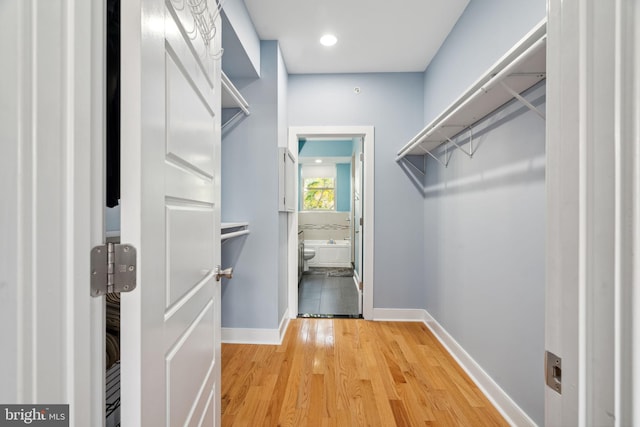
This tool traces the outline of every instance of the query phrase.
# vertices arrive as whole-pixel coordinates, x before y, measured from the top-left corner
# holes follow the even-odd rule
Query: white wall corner
[[[536,427],[535,423],[509,396],[456,341],[426,310],[421,310],[423,314],[424,323],[483,393],[496,408],[510,425],[522,427]]]
[[[290,321],[290,317],[287,309],[282,317],[279,328],[279,340],[278,345],[281,345],[287,332]]]

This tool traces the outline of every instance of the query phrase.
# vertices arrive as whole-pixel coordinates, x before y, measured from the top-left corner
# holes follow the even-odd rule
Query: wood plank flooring
[[[378,322],[350,319],[295,319],[290,324],[282,346],[222,344],[222,426],[341,426],[508,426],[503,418],[422,323]]]

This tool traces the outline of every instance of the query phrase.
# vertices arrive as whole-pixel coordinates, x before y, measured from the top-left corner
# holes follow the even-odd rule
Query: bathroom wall
[[[409,184],[404,173],[394,160],[396,152],[423,126],[423,73],[370,73],[366,74],[289,75],[289,126],[375,126],[375,224],[374,273],[375,277],[373,303],[375,308],[424,308],[426,290],[421,279],[425,276],[423,265],[424,205],[421,189]]]
[[[351,212],[351,193],[352,189],[351,176],[351,163],[338,163],[336,166],[336,211],[341,212]]]
[[[350,213],[346,212],[342,213],[338,212],[298,212],[298,228],[304,231],[305,240],[342,240],[349,239],[350,229]]]
[[[522,409],[539,425],[544,425],[544,380],[543,376],[545,263],[544,258],[545,212],[545,121],[515,101],[474,128],[476,150],[472,160],[456,150],[446,169],[427,156],[424,196],[424,251],[426,308],[435,319]],[[448,105],[545,16],[545,0],[471,0],[466,10],[425,73],[425,121],[429,121]],[[544,84],[527,94],[527,98],[544,111],[545,89]]]

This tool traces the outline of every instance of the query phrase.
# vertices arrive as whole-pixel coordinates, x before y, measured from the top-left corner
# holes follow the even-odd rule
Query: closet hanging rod
[[[224,130],[225,128],[226,127],[239,117],[245,115],[244,111],[240,110],[239,111],[221,125],[221,130]]]
[[[246,229],[248,230],[244,230],[233,232],[232,232],[221,234],[221,240],[223,241],[231,238],[238,237],[244,235],[250,234],[250,230]]]

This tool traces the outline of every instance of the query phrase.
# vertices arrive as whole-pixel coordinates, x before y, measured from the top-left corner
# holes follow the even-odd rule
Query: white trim
[[[633,317],[639,311],[632,305],[638,289],[637,229],[640,225],[638,218],[638,160],[640,141],[638,137],[638,56],[640,9],[637,2],[619,0],[605,4],[597,0],[550,0],[549,5],[547,64],[547,218],[545,348],[562,358],[564,368],[562,395],[545,387],[545,424],[552,425],[636,425],[640,422],[639,380],[631,377],[638,374],[638,352],[633,333]]]
[[[298,162],[298,152],[297,148],[299,138],[304,137],[308,138],[317,137],[325,139],[335,137],[363,137],[364,167],[364,203],[363,214],[364,222],[363,226],[364,240],[363,248],[364,252],[364,268],[362,280],[364,284],[363,295],[363,318],[372,320],[374,316],[373,302],[374,284],[375,286],[374,273],[374,172],[375,158],[374,130],[374,126],[311,126],[309,127],[289,127],[288,146],[296,158],[296,169]],[[298,311],[297,240],[297,230],[298,226],[297,211],[298,201],[296,200],[296,211],[290,218],[289,249],[289,292],[288,305],[291,318],[295,318]],[[299,198],[299,187],[296,179],[296,194]]]
[[[424,323],[458,364],[500,413],[510,425],[522,427],[536,427],[535,423],[481,367],[447,331],[424,309],[399,309],[375,308],[374,313],[374,321],[388,321],[405,322],[418,321]]]
[[[287,312],[282,317],[279,327],[276,329],[250,328],[222,328],[221,341],[225,344],[241,344],[264,345],[281,345],[289,325],[290,318]]]
[[[640,3],[616,0],[616,54],[615,85],[616,115],[615,119],[616,185],[616,220],[615,253],[617,254],[615,270],[615,325],[614,329],[615,339],[614,349],[615,353],[615,413],[616,425],[637,425],[640,421],[640,369],[638,365],[640,350],[640,293],[638,292],[640,280],[640,128],[640,57],[638,50],[640,46]]]
[[[427,320],[429,317],[424,309],[398,309],[378,308],[374,308],[373,313],[373,320],[378,321],[389,321],[404,322],[419,321],[426,324]]]
[[[106,80],[106,20],[105,16],[106,1],[94,2],[91,11],[91,21],[85,25],[86,31],[91,33],[89,51],[90,67],[90,117],[91,123],[90,170],[88,174],[90,178],[89,214],[90,247],[105,243],[105,146],[106,119],[105,108]],[[91,298],[89,310],[90,321],[89,326],[90,377],[89,419],[92,426],[104,426],[106,421],[105,408],[105,328],[106,317],[105,298]],[[79,280],[85,284],[85,279],[81,276]],[[86,141],[81,141],[80,146],[84,145]],[[90,248],[84,248],[85,252]]]
[[[101,48],[93,49],[102,42],[102,3],[65,0],[56,2],[12,1],[3,3],[1,39],[6,62],[0,69],[0,78],[9,84],[2,87],[2,106],[12,123],[0,122],[3,161],[11,164],[0,162],[4,173],[12,174],[2,199],[10,204],[0,231],[7,244],[0,251],[7,268],[0,275],[0,281],[7,285],[3,292],[10,311],[2,303],[3,315],[11,316],[10,322],[3,319],[0,332],[14,355],[0,357],[4,367],[0,373],[8,384],[0,394],[4,403],[68,403],[73,425],[103,425],[104,370],[96,377],[105,353],[96,349],[104,342],[94,332],[102,323],[100,302],[90,299],[88,286],[90,246],[96,236],[92,233],[102,220],[93,217],[92,191],[93,187],[92,162],[102,153],[94,153],[95,145],[86,141],[101,144],[102,126],[93,120],[101,110],[103,96],[101,91],[95,91],[101,72]],[[56,114],[48,114],[52,105],[56,106]]]
[[[360,288],[360,281],[356,270],[354,269],[353,281],[358,297],[358,312],[362,314],[362,303],[363,305],[362,291]]]
[[[284,338],[290,322],[290,317],[287,312],[285,312],[281,320],[279,328],[279,344],[281,344]]]

